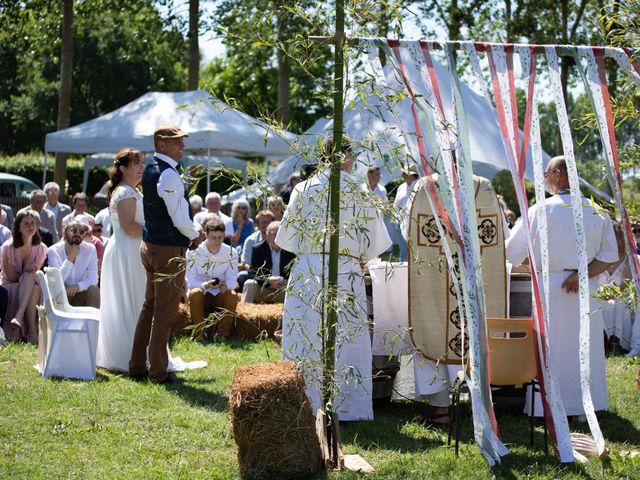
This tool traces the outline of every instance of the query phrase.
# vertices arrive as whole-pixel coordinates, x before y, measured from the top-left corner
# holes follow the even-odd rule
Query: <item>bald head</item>
[[[569,187],[566,162],[564,156],[557,156],[550,159],[544,175],[547,186],[547,190],[552,194],[555,195],[561,190]]]

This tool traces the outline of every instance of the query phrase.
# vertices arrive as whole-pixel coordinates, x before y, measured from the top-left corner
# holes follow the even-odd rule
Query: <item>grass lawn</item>
[[[101,371],[96,382],[42,379],[33,367],[36,356],[35,346],[13,344],[0,352],[0,439],[3,453],[0,457],[0,478],[142,478],[146,479],[163,478],[239,478],[236,460],[236,450],[229,422],[226,397],[235,366],[279,359],[279,346],[269,341],[258,343],[229,343],[205,345],[179,340],[172,347],[173,354],[187,360],[204,359],[210,364],[204,369],[181,373],[184,384],[167,387],[134,382],[124,376]],[[603,432],[612,453],[608,459],[592,459],[588,465],[561,465],[554,454],[545,457],[542,448],[542,428],[537,429],[535,447],[528,448],[528,419],[515,410],[497,410],[502,437],[512,451],[500,465],[490,469],[473,443],[469,418],[462,422],[460,459],[456,459],[453,447],[446,446],[446,430],[421,426],[414,418],[425,410],[423,405],[409,404],[376,405],[375,421],[344,425],[342,432],[345,452],[361,454],[377,471],[366,476],[348,472],[328,474],[329,479],[429,479],[508,478],[562,479],[577,478],[606,479],[621,478],[640,479],[640,455],[632,459],[627,452],[640,450],[640,394],[635,389],[635,379],[639,366],[622,356],[607,359],[610,409],[599,415]],[[583,424],[571,424],[572,431],[587,431]]]

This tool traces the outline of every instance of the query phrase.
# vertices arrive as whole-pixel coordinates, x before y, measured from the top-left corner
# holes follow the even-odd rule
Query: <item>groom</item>
[[[194,226],[187,195],[179,171],[184,148],[184,137],[189,136],[178,127],[170,125],[157,128],[154,134],[154,159],[145,169],[142,179],[145,224],[141,249],[141,257],[147,276],[145,300],[137,323],[129,367],[129,375],[135,379],[149,378],[154,383],[175,383],[179,380],[167,373],[168,361],[168,344],[171,328],[177,317],[179,303],[183,288],[185,273],[182,263],[171,259],[184,258],[187,247],[196,248],[205,237]],[[147,347],[150,367],[147,372]]]

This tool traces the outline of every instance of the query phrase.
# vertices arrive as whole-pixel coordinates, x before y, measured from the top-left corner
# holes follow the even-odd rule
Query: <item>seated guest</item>
[[[51,231],[43,227],[39,216],[37,224],[39,234],[43,243],[49,248],[55,243],[53,235]],[[33,211],[36,213],[38,212]]]
[[[194,222],[197,228],[202,227],[202,220],[207,213],[212,213],[217,215],[225,225],[231,221],[230,217],[224,214],[221,210],[222,204],[220,195],[216,192],[209,192],[205,198],[205,205],[206,209],[194,215]],[[226,232],[226,236],[230,236],[233,232],[230,225]]]
[[[92,227],[92,235],[95,239],[99,240],[104,250],[109,239],[109,236],[104,235],[105,231],[106,231],[102,223],[99,222],[98,214],[95,216],[96,220]],[[92,242],[93,244],[93,239]]]
[[[100,225],[101,227],[101,232],[98,237],[102,240],[103,244],[106,245],[106,239],[110,237],[112,229],[111,226],[111,215],[108,207],[105,207],[96,214],[94,221],[95,226]],[[94,233],[95,236],[95,230]]]
[[[2,216],[1,214],[0,219],[0,223],[10,229],[12,229],[14,224],[14,216],[13,211],[11,206],[3,204],[0,204]]]
[[[277,196],[273,196],[268,198],[267,204],[267,208],[272,212],[274,216],[276,221],[281,221],[284,214],[285,206],[284,202],[282,198]]]
[[[71,208],[67,205],[58,201],[60,193],[60,186],[55,182],[48,182],[43,189],[47,197],[47,201],[45,208],[53,213],[56,219],[56,231],[59,239],[63,238],[62,224],[62,220],[71,212]]]
[[[24,208],[18,211],[19,213],[30,208],[38,213],[40,217],[41,223],[40,227],[45,229],[52,235],[52,243],[58,242],[59,237],[57,231],[55,215],[52,212],[45,208],[47,197],[44,191],[40,190],[35,190],[29,195],[30,206]]]
[[[27,210],[16,215],[14,226],[11,239],[5,242],[0,250],[2,266],[0,273],[0,283],[8,293],[8,301],[6,319],[12,319],[4,322],[4,327],[7,337],[14,340],[27,338],[29,342],[37,343],[38,339],[36,316],[36,305],[40,298],[41,291],[37,281],[36,273],[43,265],[46,258],[47,248],[41,241],[37,227],[40,217],[35,211]]]
[[[83,230],[83,241],[94,246],[95,247],[98,261],[98,269],[100,273],[101,268],[104,252],[104,245],[101,239],[94,236],[93,233],[93,228],[95,225],[93,217],[85,214],[83,215],[78,215],[75,219],[76,222],[80,223]]]
[[[74,219],[80,215],[86,215],[91,218],[92,221],[94,221],[94,217],[88,214],[87,210],[89,202],[88,197],[84,192],[77,192],[72,198],[72,203],[73,211],[62,219],[62,228],[64,231],[64,226],[70,221]]]
[[[220,312],[220,316],[209,331],[222,338],[227,337],[230,333],[238,301],[237,295],[232,291],[236,283],[238,271],[238,257],[236,251],[224,243],[225,231],[225,226],[219,219],[209,220],[205,225],[205,232],[206,240],[199,245],[195,250],[186,252],[187,263],[186,278],[192,324],[201,329],[205,317],[216,311]]]
[[[95,247],[91,244],[83,241],[85,229],[80,222],[73,220],[66,225],[64,231],[64,239],[50,248],[48,254],[49,266],[60,269],[70,304],[76,306],[88,306],[100,308],[100,292],[98,286],[98,260]]]
[[[251,209],[249,203],[244,199],[240,199],[233,202],[231,213],[231,218],[227,223],[227,230],[230,224],[232,232],[230,239],[231,246],[241,255],[245,240],[255,231],[255,225],[251,217]]]
[[[247,279],[252,278],[254,273],[250,270],[251,266],[253,249],[255,245],[263,241],[266,237],[266,229],[269,224],[275,220],[273,213],[269,210],[261,210],[256,216],[255,222],[257,226],[257,230],[253,233],[245,240],[241,257],[241,264],[238,266],[241,271],[238,276],[238,282],[240,290],[242,290],[244,283]]]
[[[203,202],[202,198],[198,195],[193,195],[189,198],[189,202],[192,214],[195,218],[195,215],[201,212],[203,208]]]
[[[10,229],[4,225],[0,223],[0,246],[6,241],[12,237],[12,234]]]
[[[266,229],[266,240],[254,246],[252,258],[251,269],[255,274],[255,278],[247,280],[244,285],[242,303],[283,303],[284,301],[291,264],[295,257],[293,253],[280,249],[275,240],[280,225],[280,221],[272,221]]]

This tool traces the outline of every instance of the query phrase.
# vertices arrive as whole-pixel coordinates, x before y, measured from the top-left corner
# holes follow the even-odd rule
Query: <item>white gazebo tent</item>
[[[43,184],[46,178],[47,162],[47,153],[54,152],[91,154],[96,153],[114,153],[128,146],[146,152],[153,152],[153,133],[158,125],[175,124],[190,134],[185,140],[185,151],[203,155],[209,160],[214,156],[248,157],[253,156],[286,156],[290,154],[290,145],[297,137],[287,131],[277,131],[267,124],[233,108],[202,90],[184,92],[150,92],[116,110],[97,118],[69,128],[47,134],[45,140],[45,160]]]

